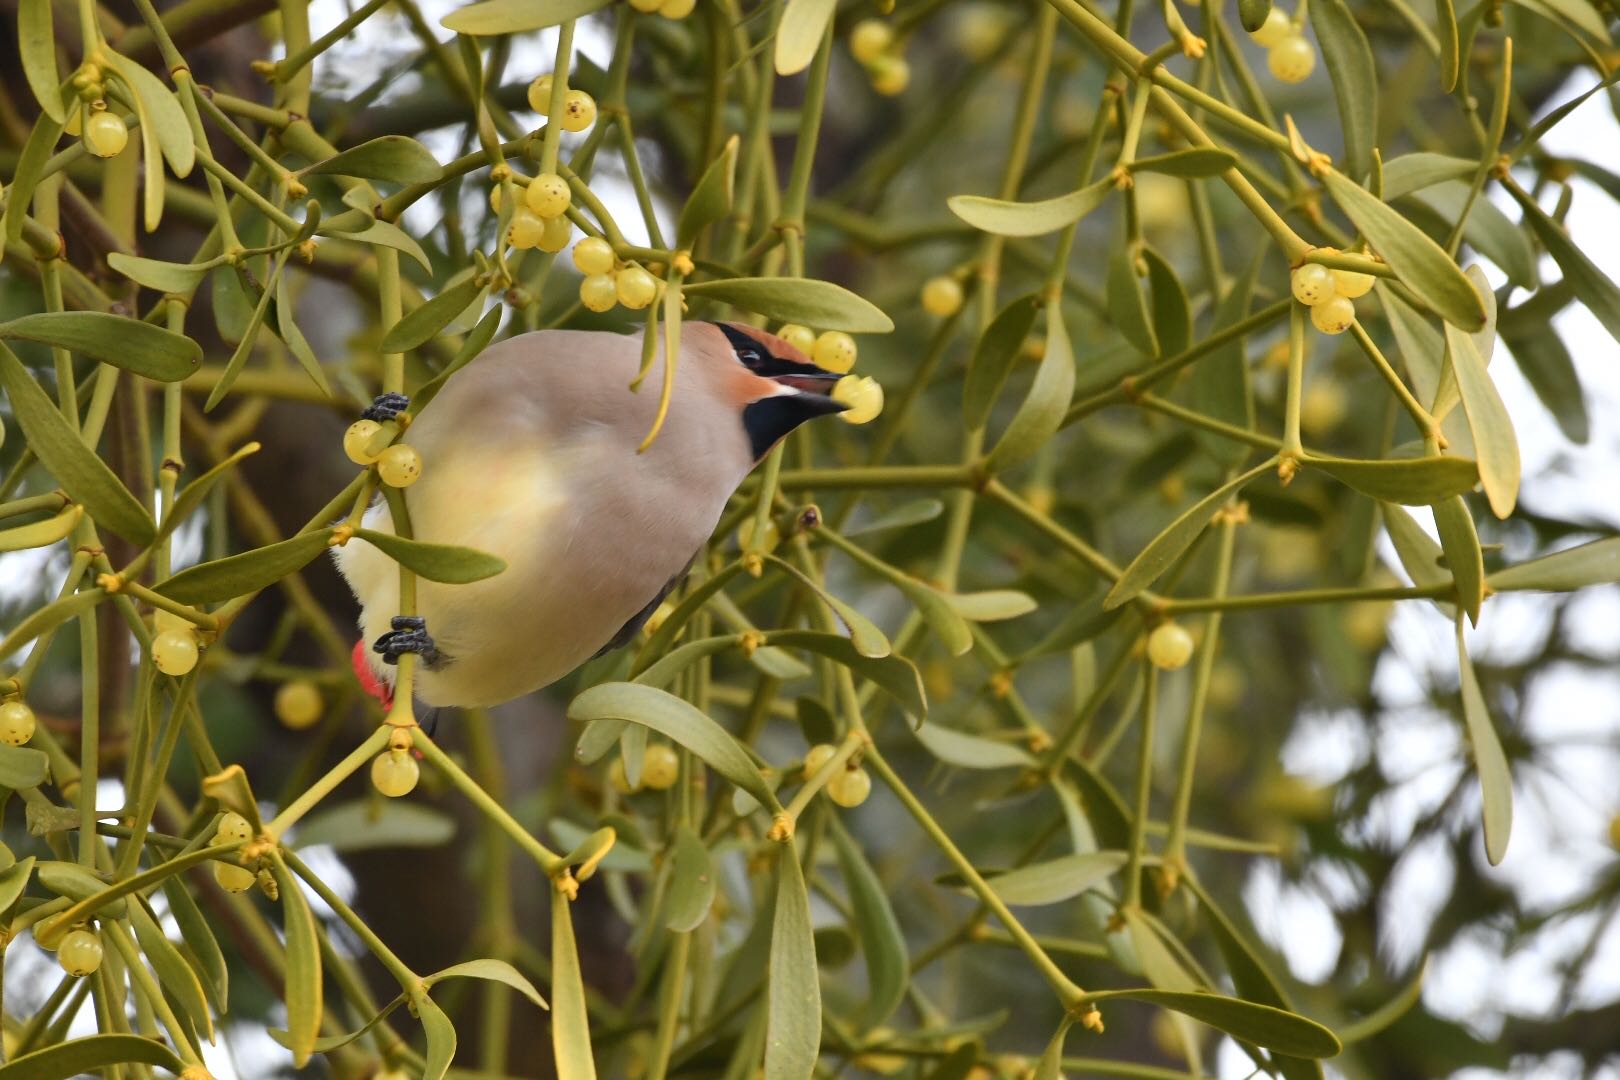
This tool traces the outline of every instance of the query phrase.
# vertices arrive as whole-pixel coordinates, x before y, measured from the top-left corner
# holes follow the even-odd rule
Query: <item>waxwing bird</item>
[[[640,393],[627,389],[640,368],[642,336],[554,329],[524,334],[493,345],[454,376],[408,431],[423,460],[422,477],[403,492],[416,539],[486,551],[506,561],[505,571],[473,584],[448,585],[418,580],[416,616],[400,619],[398,565],[368,543],[351,543],[335,549],[337,564],[361,605],[362,642],[354,652],[361,681],[386,693],[399,654],[419,653],[414,695],[429,706],[484,706],[506,701],[551,684],[593,656],[627,643],[681,578],[713,531],[729,498],[767,451],[802,422],[844,409],[828,395],[839,376],[815,366],[784,340],[750,326],[688,322],[682,334],[667,417],[658,436],[644,452],[637,452],[656,415],[663,362],[662,349]],[[390,510],[380,499],[365,514],[365,527],[392,532]],[[396,395],[377,404],[390,411],[402,407]]]

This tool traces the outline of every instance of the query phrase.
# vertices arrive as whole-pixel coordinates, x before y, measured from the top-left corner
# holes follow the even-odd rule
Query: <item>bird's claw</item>
[[[410,402],[409,396],[396,392],[387,392],[376,397],[371,405],[361,413],[361,418],[379,422],[386,422],[394,419],[401,413],[408,409]]]
[[[372,650],[380,655],[386,664],[397,665],[400,657],[408,653],[414,653],[420,657],[424,665],[430,666],[438,660],[440,655],[433,639],[427,632],[424,618],[417,616],[396,616],[391,621],[391,631],[380,636],[372,645]]]

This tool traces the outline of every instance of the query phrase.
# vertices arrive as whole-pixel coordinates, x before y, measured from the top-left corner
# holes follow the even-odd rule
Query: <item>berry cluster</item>
[[[198,662],[200,651],[195,624],[182,617],[160,609],[154,613],[154,636],[151,651],[153,663],[163,673],[172,676],[183,676],[190,672]]]
[[[656,13],[668,19],[677,20],[683,19],[692,13],[695,8],[696,0],[629,0],[631,8],[646,15]]]
[[[851,759],[844,768],[833,775],[826,784],[826,793],[837,805],[847,808],[854,808],[865,802],[871,791],[872,783],[869,774]],[[803,764],[804,775],[808,777],[819,771],[836,754],[836,748],[830,744],[817,744],[807,751]]]
[[[396,443],[374,452],[371,445],[382,426],[378,422],[368,419],[361,419],[350,425],[343,436],[343,450],[352,462],[364,466],[375,466],[381,481],[391,487],[400,488],[408,487],[420,478],[424,466],[419,452],[406,443]]]
[[[1368,292],[1374,284],[1373,275],[1356,271],[1325,267],[1319,264],[1306,262],[1291,272],[1291,291],[1296,300],[1310,308],[1312,322],[1320,332],[1332,335],[1343,333],[1355,322],[1355,310],[1352,301]]]
[[[94,62],[87,62],[73,75],[72,84],[78,99],[73,105],[65,126],[66,134],[81,136],[84,147],[92,155],[105,159],[117,156],[128,145],[129,133],[125,120],[119,115],[109,110],[105,97],[105,83],[100,65]]]
[[[1316,65],[1316,50],[1292,19],[1277,7],[1272,7],[1261,27],[1250,34],[1253,41],[1267,49],[1267,65],[1272,75],[1280,81],[1287,83],[1300,83],[1309,77]]]
[[[879,19],[865,19],[855,25],[850,33],[849,48],[854,58],[866,68],[873,88],[880,95],[892,97],[901,95],[909,84],[910,70],[891,27]]]
[[[662,295],[663,283],[646,269],[637,264],[619,260],[607,240],[597,237],[587,237],[575,244],[572,256],[575,267],[584,275],[580,285],[580,299],[583,306],[594,312],[606,312],[618,304],[632,310],[642,310]]]

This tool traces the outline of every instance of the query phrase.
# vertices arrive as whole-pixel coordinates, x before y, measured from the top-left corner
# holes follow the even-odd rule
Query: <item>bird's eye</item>
[[[744,349],[737,352],[737,357],[745,366],[754,367],[761,363],[761,356],[757,351],[750,349]]]

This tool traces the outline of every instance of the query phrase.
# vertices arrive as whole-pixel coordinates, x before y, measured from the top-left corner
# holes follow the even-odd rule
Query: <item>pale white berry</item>
[[[1163,670],[1174,670],[1185,666],[1191,658],[1194,648],[1193,639],[1187,630],[1175,622],[1164,622],[1155,628],[1149,636],[1147,643],[1147,657],[1154,666]]]

